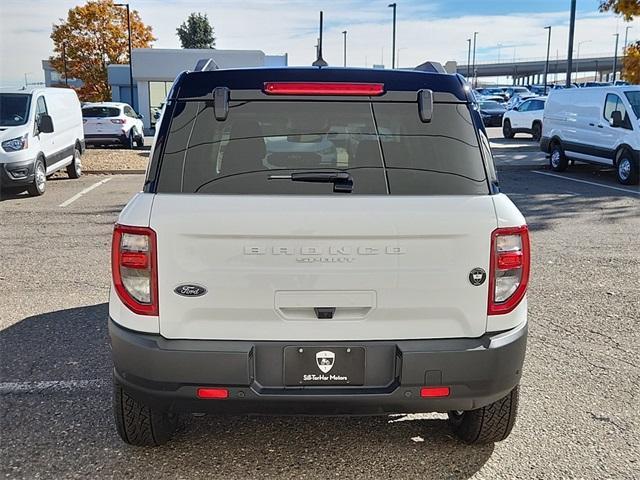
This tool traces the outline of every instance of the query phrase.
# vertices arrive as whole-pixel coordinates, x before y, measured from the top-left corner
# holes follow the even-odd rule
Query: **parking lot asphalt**
[[[449,432],[442,414],[371,418],[255,417],[183,417],[177,437],[170,444],[154,449],[128,447],[119,440],[112,423],[109,346],[106,332],[110,233],[118,212],[142,185],[142,175],[85,176],[78,180],[59,179],[49,182],[47,194],[37,199],[16,195],[0,202],[0,473],[7,478],[337,478],[445,478],[449,479],[542,478],[640,478],[640,283],[640,189],[618,185],[613,170],[580,165],[552,177],[535,145],[523,137],[510,145],[496,139],[494,149],[502,188],[526,215],[532,231],[533,262],[529,298],[530,337],[522,385],[520,414],[511,437],[499,444],[471,448],[458,442]]]

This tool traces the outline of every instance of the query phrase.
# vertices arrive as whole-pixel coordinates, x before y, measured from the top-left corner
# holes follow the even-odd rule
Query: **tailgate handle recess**
[[[336,309],[336,307],[314,307],[315,314],[318,319],[333,319]]]

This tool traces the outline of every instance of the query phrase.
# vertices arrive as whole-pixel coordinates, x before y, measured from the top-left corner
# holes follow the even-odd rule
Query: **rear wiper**
[[[308,171],[306,172],[296,172],[286,175],[272,175],[267,178],[270,180],[288,180],[296,182],[323,183],[333,183],[333,189],[334,193],[351,193],[353,189],[353,179],[350,173],[342,171],[336,172],[318,172]]]

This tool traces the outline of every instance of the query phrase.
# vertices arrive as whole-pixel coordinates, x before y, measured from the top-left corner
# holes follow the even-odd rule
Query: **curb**
[[[108,175],[134,174],[145,174],[147,170],[141,170],[127,169],[125,170],[83,170],[81,173],[91,175],[101,175],[99,174]]]

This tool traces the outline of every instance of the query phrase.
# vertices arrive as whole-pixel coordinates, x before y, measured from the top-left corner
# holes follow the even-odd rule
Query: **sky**
[[[325,0],[321,2],[308,0],[130,0],[131,8],[139,11],[144,22],[153,27],[156,48],[180,48],[175,28],[192,12],[207,13],[215,31],[218,49],[259,49],[268,54],[289,53],[289,65],[309,65],[314,60],[319,10],[323,10],[325,19],[324,56],[330,65],[343,65],[343,30],[347,30],[347,61],[349,66],[369,66],[375,64],[391,65],[392,9],[387,7],[389,1],[368,0]],[[467,62],[467,39],[477,30],[477,62],[545,57],[547,36],[544,26],[552,25],[551,57],[566,57],[568,45],[569,0],[397,0],[397,64],[402,67],[414,66],[427,60]],[[76,0],[0,0],[0,86],[22,86],[26,74],[29,82],[43,81],[41,61],[52,54],[51,27],[63,18],[71,7],[83,3]],[[615,15],[598,13],[598,0],[578,0],[575,47],[580,44],[580,57],[614,53],[615,32],[621,33],[620,52],[627,24]],[[636,20],[630,24],[629,41],[640,39],[640,22]]]

